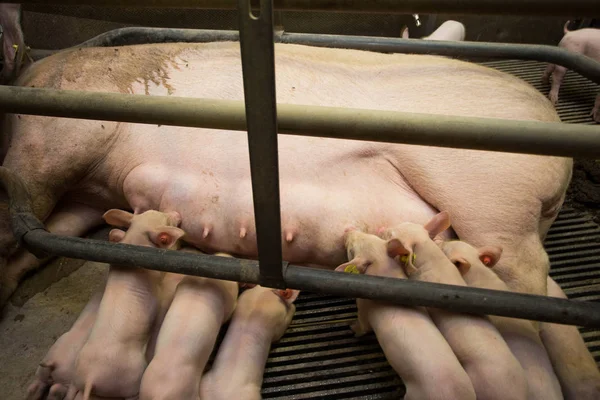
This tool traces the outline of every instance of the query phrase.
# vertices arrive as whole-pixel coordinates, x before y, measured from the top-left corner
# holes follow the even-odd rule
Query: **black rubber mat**
[[[297,311],[291,326],[279,343],[273,346],[265,373],[262,392],[264,398],[275,399],[380,399],[401,398],[404,393],[404,388],[399,378],[388,364],[374,335],[355,338],[349,327],[349,322],[356,318],[356,308],[354,300],[302,293],[297,301]],[[545,243],[552,265],[551,276],[555,278],[570,298],[588,301],[600,301],[600,227],[585,214],[575,210],[564,208],[549,232]],[[589,114],[599,88],[588,80],[569,71],[562,86],[558,110],[563,122],[593,124]],[[484,64],[521,77],[547,95],[549,87],[540,83],[545,65],[537,62],[499,61]],[[600,331],[589,329],[580,330],[590,350],[600,366]]]

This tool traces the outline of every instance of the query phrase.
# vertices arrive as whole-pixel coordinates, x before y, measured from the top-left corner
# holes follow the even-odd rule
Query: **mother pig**
[[[334,267],[346,261],[343,239],[344,229],[351,224],[374,234],[378,228],[407,221],[423,224],[440,210],[447,210],[453,217],[455,233],[476,247],[491,243],[504,247],[502,262],[495,269],[513,289],[545,295],[548,259],[541,242],[560,208],[571,175],[571,159],[455,149],[279,135],[283,256],[290,262]],[[30,187],[37,216],[47,218],[62,198],[62,207],[79,215],[78,223],[61,230],[66,233],[99,223],[98,212],[113,208],[131,208],[137,213],[151,209],[180,212],[188,242],[207,252],[220,251],[246,257],[257,257],[246,134],[238,132],[19,115],[8,115],[7,121],[12,140],[3,165],[19,173]],[[560,121],[549,101],[523,81],[488,68],[440,57],[408,55],[385,55],[372,52],[276,44],[277,102],[524,120]],[[243,100],[239,43],[223,42],[199,44],[157,44],[110,48],[90,48],[58,53],[31,66],[16,84],[31,87]],[[0,247],[6,258],[14,243],[5,210],[1,212]]]

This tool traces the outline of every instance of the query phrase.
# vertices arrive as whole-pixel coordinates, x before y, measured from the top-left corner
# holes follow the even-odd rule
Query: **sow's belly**
[[[281,198],[282,246],[284,260],[294,263],[334,267],[347,260],[344,244],[344,230],[351,226],[374,233],[381,227],[408,221],[425,223],[435,212],[407,187],[392,182],[371,169],[352,179],[326,179],[302,180],[282,179],[280,188]],[[168,190],[159,205],[163,209],[175,209],[182,214],[182,227],[187,233],[186,240],[206,252],[225,252],[244,258],[257,258],[257,251],[251,185],[250,180],[221,179],[218,188],[211,189],[211,185],[201,185],[198,191],[188,190],[194,186],[180,181],[185,190]],[[336,177],[329,171],[328,177]]]

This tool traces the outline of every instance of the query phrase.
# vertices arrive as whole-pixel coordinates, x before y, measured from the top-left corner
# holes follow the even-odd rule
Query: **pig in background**
[[[19,74],[23,64],[29,60],[26,56],[27,49],[24,41],[24,37],[21,26],[21,4],[15,4],[0,3],[0,25],[2,28],[2,56],[4,65],[0,77],[0,83],[5,84],[10,82],[16,78]]]
[[[557,46],[569,51],[582,54],[600,63],[600,29],[588,28],[572,31],[568,30],[569,20],[564,27],[564,37]],[[568,69],[559,65],[549,64],[544,73],[542,79],[543,83],[549,84],[551,79],[551,89],[549,93],[549,98],[554,106],[558,103],[560,86]],[[595,122],[600,123],[600,93],[596,98],[595,103],[590,114]]]
[[[464,41],[466,34],[466,30],[463,24],[457,21],[452,20],[448,20],[443,23],[432,33],[428,36],[422,37],[422,39],[429,40],[461,41]],[[409,39],[409,27],[404,27],[401,33],[401,37],[405,39]]]

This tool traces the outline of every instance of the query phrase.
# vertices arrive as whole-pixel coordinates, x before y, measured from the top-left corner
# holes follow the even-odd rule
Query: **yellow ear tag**
[[[400,257],[400,261],[405,264],[408,264],[408,255],[404,255]],[[412,255],[412,262],[414,263],[416,259],[416,255],[414,252]]]
[[[344,270],[344,272],[349,273],[356,274],[360,274],[360,273],[356,265],[352,264],[349,264]]]

